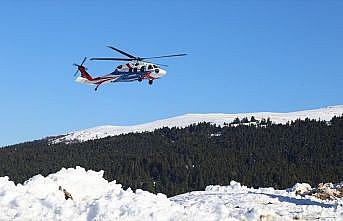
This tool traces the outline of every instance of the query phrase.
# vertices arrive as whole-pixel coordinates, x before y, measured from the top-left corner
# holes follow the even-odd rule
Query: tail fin
[[[93,79],[90,74],[88,74],[85,67],[83,66],[78,66],[78,69],[81,73],[81,77],[86,78],[86,79],[92,81],[90,80],[94,80]]]

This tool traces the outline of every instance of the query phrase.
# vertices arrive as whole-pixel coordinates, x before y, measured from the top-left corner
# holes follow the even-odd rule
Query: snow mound
[[[303,195],[308,194],[312,191],[312,187],[307,183],[297,183],[292,187],[291,191],[298,195]]]
[[[220,192],[237,191],[245,190],[248,188],[245,186],[243,186],[238,182],[232,180],[229,186],[211,185],[206,187],[205,191],[212,192]]]
[[[229,186],[208,186],[205,191],[196,191],[180,195],[170,198],[172,201],[177,202],[186,208],[186,214],[196,217],[199,220],[242,220],[246,221],[261,220],[273,220],[277,221],[282,220],[343,220],[343,200],[331,201],[321,200],[313,196],[307,196],[303,197],[286,190],[276,190],[273,188],[261,188],[257,189],[244,187],[232,180]],[[212,219],[205,219],[200,217],[208,217],[210,213]]]
[[[51,140],[51,143],[58,143],[63,142],[67,143],[75,141],[81,142],[113,136],[135,132],[150,132],[163,127],[178,127],[183,128],[196,123],[207,122],[219,125],[227,124],[233,122],[235,118],[241,119],[247,117],[249,120],[253,115],[257,121],[258,120],[270,118],[271,122],[285,124],[285,123],[299,119],[305,120],[305,118],[329,121],[335,116],[341,116],[343,113],[343,105],[336,106],[329,106],[329,107],[312,110],[286,113],[278,113],[264,112],[252,113],[230,114],[223,114],[219,113],[209,114],[188,114],[162,120],[159,120],[144,124],[128,126],[113,126],[109,125],[96,127],[84,130],[73,132],[59,138]]]
[[[104,171],[96,172],[78,167],[75,169],[63,169],[56,173],[45,177],[38,175],[25,182],[24,185],[16,185],[5,177],[0,178],[0,220],[137,220],[138,218],[142,220],[171,220],[183,212],[182,207],[168,200],[166,196],[162,194],[153,194],[139,189],[135,193],[129,189],[124,191],[121,185],[114,182],[109,182],[102,178]],[[68,192],[72,194],[74,200],[65,200],[63,192],[59,191],[59,186],[65,188]]]
[[[58,172],[44,177],[40,175],[34,176],[23,184],[16,185],[6,177],[0,177],[0,220],[106,220],[123,220],[127,221],[134,220],[188,220],[192,221],[199,220],[240,220],[244,221],[265,220],[343,220],[343,214],[342,201],[325,201],[310,196],[302,197],[296,195],[292,192],[284,190],[275,190],[271,188],[262,188],[256,189],[243,186],[239,182],[231,181],[230,186],[208,186],[205,191],[196,191],[168,198],[163,194],[153,194],[146,191],[138,190],[134,192],[130,189],[124,190],[121,185],[114,182],[109,182],[103,178],[103,171],[96,172],[91,170],[87,171],[79,166],[75,168],[63,169]],[[60,186],[70,193],[74,199],[66,200],[63,191],[58,190]]]

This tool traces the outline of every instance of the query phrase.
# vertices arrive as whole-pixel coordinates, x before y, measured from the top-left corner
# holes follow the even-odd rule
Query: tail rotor
[[[77,67],[78,68],[74,74],[74,78],[76,76],[79,71],[80,66],[81,67],[85,68],[85,70],[87,70],[83,65],[87,58],[88,57],[85,57],[80,65],[79,65],[75,63],[73,65]]]

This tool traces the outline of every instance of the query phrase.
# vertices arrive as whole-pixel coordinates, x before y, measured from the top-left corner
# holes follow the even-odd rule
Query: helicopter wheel
[[[152,85],[153,84],[153,80],[150,79],[148,83],[150,84],[148,85]]]

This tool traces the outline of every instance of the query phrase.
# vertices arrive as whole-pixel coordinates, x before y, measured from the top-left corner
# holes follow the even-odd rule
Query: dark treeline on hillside
[[[214,184],[227,185],[231,180],[235,180],[245,185],[256,187],[267,187],[284,188],[292,186],[295,182],[306,182],[314,185],[320,182],[337,182],[343,180],[343,117],[335,117],[329,122],[311,120],[297,121],[284,125],[279,124],[255,125],[244,125],[219,127],[208,123],[193,125],[183,129],[173,128],[165,128],[156,130],[152,132],[128,134],[81,143],[48,145],[48,141],[44,140],[20,144],[0,149],[0,176],[9,176],[11,180],[21,183],[36,174],[48,175],[61,169],[78,166],[94,170],[105,170],[105,179],[114,180],[133,189],[139,188],[153,192],[162,192],[169,196],[194,190],[203,190],[206,185]]]

